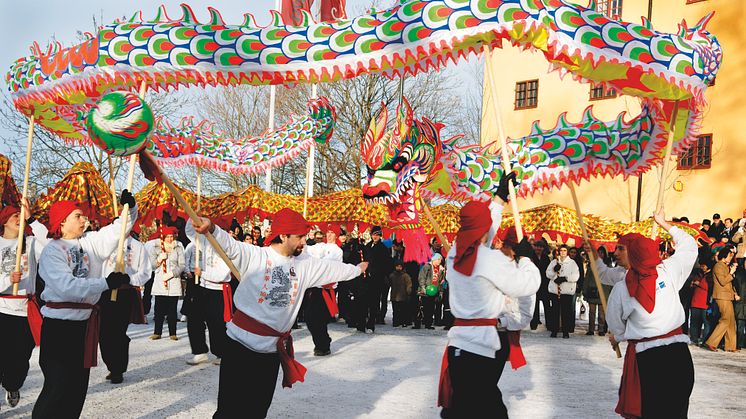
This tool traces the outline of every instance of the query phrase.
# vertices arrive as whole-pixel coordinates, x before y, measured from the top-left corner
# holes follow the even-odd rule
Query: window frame
[[[697,142],[685,151],[677,156],[677,170],[695,170],[710,169],[712,166],[712,151],[713,137],[712,133],[705,133],[697,136]],[[700,142],[705,139],[709,140],[704,145]],[[687,162],[683,162],[686,158]]]
[[[618,96],[616,90],[612,88],[609,88],[602,84],[597,85],[591,84],[589,91],[589,101],[597,101],[616,98]],[[593,92],[601,88],[601,95],[594,97]]]
[[[530,79],[516,82],[515,86],[514,97],[514,110],[534,109],[538,107],[539,89],[539,79]],[[523,97],[519,99],[519,86],[524,85],[526,86],[522,91]],[[535,91],[535,94],[533,98],[533,104],[530,104],[530,97],[528,92]],[[530,89],[531,83],[535,83],[535,89]],[[519,106],[519,100],[523,101],[525,105]]]

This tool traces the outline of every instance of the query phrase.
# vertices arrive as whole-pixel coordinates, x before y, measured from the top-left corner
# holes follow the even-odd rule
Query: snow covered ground
[[[314,358],[311,337],[306,329],[294,331],[296,355],[308,369],[305,383],[296,384],[292,389],[277,388],[269,416],[273,418],[437,418],[439,411],[436,407],[437,384],[441,358],[446,340],[446,331],[394,329],[390,326],[379,326],[373,335],[360,334],[341,323],[330,324],[333,356]],[[541,325],[537,332],[524,332],[522,342],[529,365],[515,372],[507,365],[500,384],[512,418],[612,418],[623,361],[616,359],[605,338],[584,336],[584,325],[579,321],[577,333],[569,339],[551,339]],[[179,342],[168,340],[151,341],[147,338],[152,332],[152,325],[131,325],[130,367],[123,384],[114,386],[104,379],[107,372],[102,362],[92,370],[87,401],[83,413],[84,418],[115,417],[140,418],[209,418],[215,410],[219,367],[211,364],[191,367],[184,363],[190,356],[185,323],[179,323]],[[690,405],[690,418],[725,418],[746,417],[746,354],[712,353],[691,346],[696,370],[696,382]],[[13,410],[4,403],[0,410],[0,418],[29,417],[43,380],[35,350],[29,376],[23,389],[21,403]]]

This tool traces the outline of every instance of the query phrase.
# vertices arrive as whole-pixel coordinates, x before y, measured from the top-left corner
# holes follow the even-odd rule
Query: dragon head
[[[398,106],[396,121],[392,130],[387,130],[388,112],[385,105],[371,122],[361,147],[361,154],[367,166],[367,175],[362,185],[363,197],[370,203],[381,203],[387,206],[392,227],[418,224],[420,188],[428,183],[433,177],[442,154],[439,132],[443,125],[426,119],[414,120],[412,110],[407,100],[403,99],[402,103]]]
[[[699,68],[704,78],[704,83],[709,84],[714,80],[715,76],[721,65],[723,54],[721,45],[715,36],[706,30],[706,26],[711,20],[714,15],[714,11],[703,17],[697,24],[690,28],[684,20],[679,25],[679,37],[692,42],[691,47],[696,51],[696,56],[693,61]]]

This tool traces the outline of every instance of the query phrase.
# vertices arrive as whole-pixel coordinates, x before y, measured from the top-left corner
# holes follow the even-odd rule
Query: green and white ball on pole
[[[111,155],[123,157],[140,152],[145,146],[147,141],[155,126],[153,112],[147,103],[135,93],[126,91],[114,91],[103,96],[96,106],[91,109],[86,118],[86,125],[91,141]]]

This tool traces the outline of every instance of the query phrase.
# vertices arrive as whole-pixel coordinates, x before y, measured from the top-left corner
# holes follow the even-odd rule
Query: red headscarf
[[[640,304],[648,313],[652,312],[655,306],[655,299],[656,281],[658,276],[656,268],[661,262],[658,252],[658,246],[656,242],[638,233],[630,233],[623,236],[619,239],[618,244],[626,247],[630,266],[625,279],[630,296],[636,299]]]
[[[49,218],[48,225],[49,235],[59,234],[60,232],[61,225],[71,213],[77,209],[80,209],[77,202],[66,200],[63,200],[53,203],[49,212]]]
[[[480,239],[488,232],[492,222],[489,206],[486,202],[474,201],[469,201],[460,211],[460,222],[461,226],[456,236],[455,244],[456,248],[456,252],[454,262],[454,269],[459,272],[465,275],[471,275],[476,261],[477,249],[480,244]]]
[[[0,212],[0,226],[4,226],[11,217],[15,214],[20,212],[20,209],[16,207],[10,206],[4,206]]]
[[[340,236],[341,231],[340,226],[333,224],[328,224],[325,230],[325,233],[331,232],[335,233],[336,236]]]
[[[162,226],[160,230],[161,230],[161,236],[166,237],[164,236],[171,235],[175,236],[178,234],[178,230],[176,227],[170,226]]]
[[[290,235],[288,234],[302,235],[307,234],[310,230],[310,226],[306,219],[299,213],[288,208],[283,208],[274,215],[271,227],[271,235],[266,238],[265,243],[269,243],[281,234]]]
[[[502,229],[499,233],[499,236],[504,246],[507,246],[513,248],[518,244],[517,232],[514,226],[512,226],[506,229]]]

